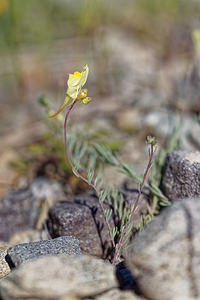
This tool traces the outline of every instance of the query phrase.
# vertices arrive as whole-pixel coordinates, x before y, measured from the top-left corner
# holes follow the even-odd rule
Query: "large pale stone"
[[[71,296],[72,299],[82,297],[82,298],[95,295],[116,287],[118,284],[115,275],[114,267],[110,264],[106,263],[102,260],[92,257],[84,255],[72,255],[62,254],[57,256],[51,256],[43,257],[33,260],[21,265],[0,282],[0,294],[3,300],[9,300],[30,299],[34,300],[38,299],[43,300],[47,300],[56,299],[65,296]]]
[[[130,245],[125,249],[124,254],[127,266],[131,271],[134,278],[140,290],[148,299],[159,300],[177,300],[200,299],[200,209],[200,198],[191,198],[177,201],[171,206],[165,209],[162,213],[146,226],[146,228],[135,237]]]
[[[95,300],[145,300],[145,298],[142,298],[138,296],[132,291],[124,291],[117,289],[113,289],[99,296],[95,297]]]

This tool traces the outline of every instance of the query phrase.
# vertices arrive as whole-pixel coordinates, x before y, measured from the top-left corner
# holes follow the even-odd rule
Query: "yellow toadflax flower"
[[[85,104],[89,103],[92,99],[88,97],[87,96],[87,89],[82,89],[87,80],[88,75],[89,71],[88,65],[85,65],[81,73],[79,72],[74,72],[74,74],[69,74],[69,77],[67,83],[67,90],[65,99],[63,103],[55,114],[49,116],[49,118],[57,116],[65,107],[69,101],[71,98],[73,102],[79,100],[81,100],[80,104]]]

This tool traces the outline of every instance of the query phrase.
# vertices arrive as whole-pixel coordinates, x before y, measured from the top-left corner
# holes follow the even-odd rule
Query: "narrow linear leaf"
[[[94,176],[94,170],[89,170],[88,177],[88,182],[91,183]]]
[[[79,175],[73,168],[72,171],[73,172],[75,176],[79,178]]]

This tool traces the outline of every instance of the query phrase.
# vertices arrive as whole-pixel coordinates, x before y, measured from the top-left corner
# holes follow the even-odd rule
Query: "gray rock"
[[[114,268],[111,264],[107,264],[102,260],[84,255],[75,255],[70,256],[66,254],[62,254],[57,256],[48,256],[39,258],[28,262],[20,266],[0,281],[0,294],[3,300],[9,300],[28,299],[37,300],[35,299],[45,300],[58,299],[65,296],[68,299],[72,299],[88,297],[92,297],[112,288],[116,288],[118,284],[115,276],[115,272]]]
[[[40,178],[40,179],[35,180],[29,188],[12,192],[5,196],[0,200],[0,240],[4,241],[8,241],[13,234],[17,232],[35,228],[40,229],[39,227],[42,223],[46,216],[47,212],[47,207],[52,205],[56,203],[60,199],[61,189],[58,193],[59,187],[57,183],[49,181],[45,179]]]
[[[180,116],[172,111],[165,110],[155,111],[157,110],[154,111],[149,113],[145,115],[145,118],[142,118],[141,121],[141,126],[145,126],[148,128],[149,128],[155,132],[155,135],[163,136],[167,137],[178,124],[179,124],[180,120]]]
[[[84,253],[106,258],[110,255],[112,248],[108,229],[104,219],[103,214],[98,201],[96,197],[92,195],[87,194],[85,195],[80,195],[63,202],[59,203],[52,207],[49,211],[48,225],[50,234],[54,238],[59,236],[70,235],[76,236],[79,240],[81,249]],[[134,218],[134,225],[137,229],[140,219],[140,214],[147,212],[147,201],[144,195],[141,200]],[[124,191],[123,189],[125,199],[130,202],[134,203],[136,199],[137,195],[137,190],[129,191]],[[113,221],[111,217],[110,222],[111,226],[113,226]]]
[[[150,131],[157,136],[164,137],[170,136],[175,128],[179,127],[179,132],[181,148],[182,149],[193,151],[200,149],[200,144],[199,140],[200,132],[200,127],[198,123],[193,116],[188,115],[184,116],[184,120],[182,122],[180,127],[180,114],[170,110],[166,109],[165,110],[161,109],[163,110],[150,112],[144,116],[146,118],[141,118],[140,127],[142,128],[147,127]]]
[[[5,276],[10,273],[11,270],[7,262],[5,256],[6,258],[7,251],[5,250],[1,251],[0,252],[0,279],[4,277]]]
[[[156,217],[153,221],[148,224],[145,229],[136,236],[128,247],[124,250],[125,262],[132,274],[142,294],[149,299],[160,300],[177,300],[200,299],[200,230],[200,198],[191,198],[177,201],[163,211],[160,216]]]
[[[174,151],[168,154],[166,159],[163,177],[162,184],[164,190],[166,195],[169,199],[173,201],[181,198],[195,196],[200,196],[200,152],[196,151],[191,152],[187,151],[180,150],[178,151]]]
[[[40,178],[40,177],[34,180],[30,186],[30,190],[34,197],[38,199],[44,198],[48,198],[52,203],[58,202],[56,201],[63,199],[63,193],[61,185],[57,182],[55,181],[51,181],[44,178]]]
[[[7,255],[14,265],[16,267],[25,262],[39,257],[42,256],[60,254],[64,253],[72,255],[73,254],[81,254],[81,251],[79,245],[79,241],[74,237],[68,236],[64,236],[62,237],[50,240],[39,241],[37,242],[27,243],[16,245],[12,247],[7,250]]]

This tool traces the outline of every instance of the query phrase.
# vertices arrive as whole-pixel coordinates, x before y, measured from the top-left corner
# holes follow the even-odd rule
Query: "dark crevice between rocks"
[[[9,266],[11,270],[15,268],[15,266],[11,259],[9,255],[7,254],[5,257],[5,259]]]
[[[105,259],[112,257],[113,253],[113,249],[111,245],[110,247],[108,246],[109,242],[107,241],[103,242],[102,235],[101,233],[104,227],[104,223],[100,224],[100,222],[96,220],[96,219],[95,215],[96,217],[97,208],[92,208],[91,211],[92,216],[95,224],[100,241],[102,249],[102,257]]]
[[[49,240],[53,239],[51,235],[50,234],[48,226],[48,219],[44,220],[44,221],[42,225],[42,229],[47,233],[47,236]],[[41,240],[43,240],[42,238]]]
[[[122,290],[130,290],[134,291],[134,293],[141,296],[142,294],[139,288],[130,271],[126,266],[124,262],[120,262],[120,263],[116,265],[116,276],[118,280],[119,284],[119,288]]]

